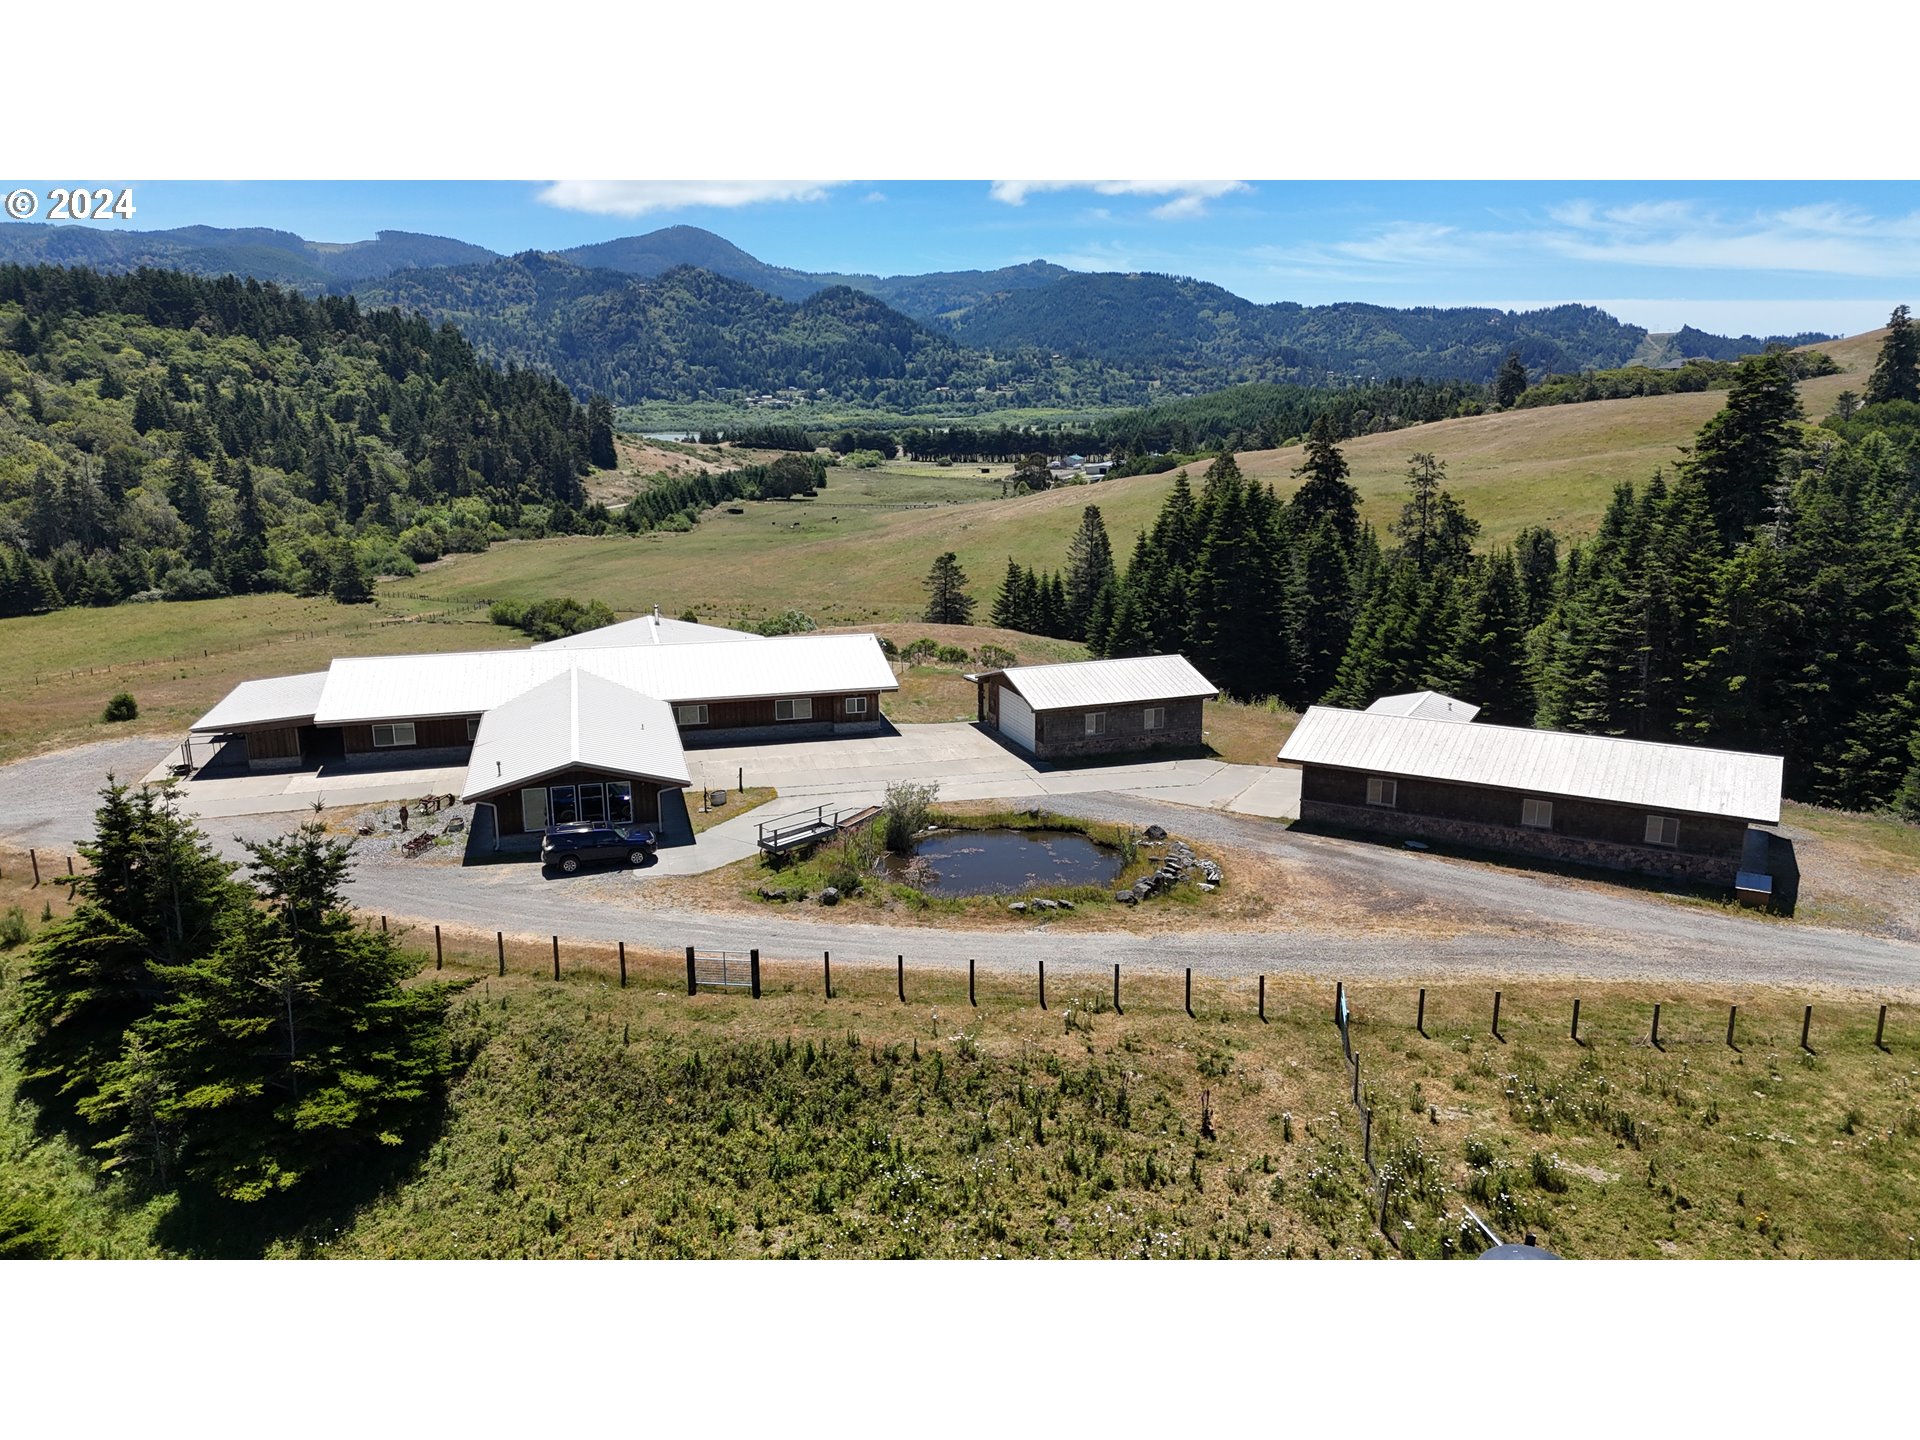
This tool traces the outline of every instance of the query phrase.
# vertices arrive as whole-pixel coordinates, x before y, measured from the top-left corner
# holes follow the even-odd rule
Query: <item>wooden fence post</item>
[[[896,961],[897,995],[900,1002],[905,1003],[906,999],[904,985],[904,954],[897,954]]]
[[[1045,967],[1043,959],[1038,962],[1038,993],[1040,1007],[1044,1012],[1047,1008],[1045,985]]]
[[[443,950],[440,924],[435,924],[436,970],[443,969]]]
[[[1353,1103],[1358,1107],[1361,1103],[1361,1059],[1359,1053],[1355,1052],[1351,1057],[1352,1081],[1352,1095]]]
[[[832,1000],[834,996],[831,978],[830,957],[830,951],[823,950],[823,970],[825,999]]]
[[[1258,1017],[1262,1023],[1267,1023],[1267,1018],[1265,1012],[1265,977],[1263,973],[1258,978],[1257,1011]]]
[[[37,851],[31,847],[29,852],[34,880],[33,888],[38,888],[41,883],[41,878],[37,858]]]
[[[750,985],[751,997],[756,1000],[761,998],[761,985],[760,952],[755,948],[750,950],[749,956],[750,964]]]
[[[504,954],[504,941],[503,932],[497,931],[496,938],[498,961],[498,975],[503,978],[506,972]]]
[[[381,931],[384,935],[388,930],[387,915],[382,914],[380,918],[381,922]]]
[[[1735,1004],[1730,1006],[1726,1034],[1726,1043],[1728,1047],[1738,1051],[1738,1047],[1735,1041],[1735,1030],[1738,1006]]]
[[[627,987],[627,965],[624,942],[623,940],[618,942],[619,987],[623,989]]]
[[[685,946],[686,989],[689,996],[695,995],[697,987],[695,965],[695,951],[693,945]]]
[[[1492,1026],[1491,1032],[1494,1038],[1501,1043],[1505,1043],[1504,1038],[1501,1034],[1499,1026],[1502,993],[1496,989],[1493,1001]]]
[[[560,977],[560,957],[558,939],[557,934],[552,936],[552,957],[553,979],[557,981]]]
[[[1572,1019],[1570,1035],[1576,1045],[1584,1046],[1585,1042],[1581,1040],[1579,1033],[1579,1027],[1581,1000],[1577,995],[1573,1001]]]
[[[1363,1158],[1370,1170],[1373,1166],[1371,1155],[1371,1125],[1373,1110],[1369,1107],[1362,1107],[1363,1129]]]
[[[1800,1042],[1801,1048],[1810,1054],[1815,1053],[1809,1042],[1810,1025],[1813,1006],[1809,1003],[1805,1008],[1803,1019],[1803,1028]]]
[[[75,874],[74,857],[68,853],[66,859],[67,875],[72,878]]]
[[[1650,1035],[1651,1045],[1657,1050],[1663,1049],[1659,1039],[1659,1022],[1661,1007],[1660,1003],[1656,1002],[1653,1008],[1652,1023]]]
[[[1191,967],[1187,967],[1185,971],[1185,995],[1184,1008],[1189,1018],[1193,1018],[1191,991]]]
[[[1121,1005],[1120,982],[1120,965],[1116,962],[1113,966],[1113,1007],[1117,1016],[1124,1013]]]
[[[1884,1042],[1884,1029],[1888,1008],[1884,1002],[1879,1008],[1874,1047],[1884,1052],[1891,1053]]]
[[[975,990],[975,959],[971,955],[968,962],[969,968],[968,991],[970,1005],[977,1007],[977,1000]]]
[[[1424,1013],[1426,998],[1426,990],[1423,986],[1419,991],[1416,1021],[1416,1031],[1425,1039],[1424,1020]]]

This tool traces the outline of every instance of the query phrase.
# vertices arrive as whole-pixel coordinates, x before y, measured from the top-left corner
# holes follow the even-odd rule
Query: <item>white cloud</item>
[[[844,182],[804,180],[738,181],[579,181],[553,181],[536,195],[539,202],[559,208],[590,213],[633,217],[656,211],[703,207],[732,208],[770,202],[812,202],[824,199],[831,187]]]
[[[1083,189],[1105,196],[1171,197],[1150,212],[1158,219],[1194,219],[1205,214],[1208,201],[1252,189],[1246,182],[1237,180],[998,180],[991,183],[990,194],[994,200],[1018,207],[1032,194]]]

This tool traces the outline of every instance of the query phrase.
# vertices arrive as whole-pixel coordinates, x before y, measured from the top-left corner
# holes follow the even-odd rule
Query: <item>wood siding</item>
[[[1730,884],[1741,857],[1748,827],[1744,820],[1686,814],[1582,798],[1381,774],[1397,784],[1394,806],[1369,806],[1367,797],[1369,772],[1309,764],[1302,766],[1302,818],[1534,855]],[[1645,843],[1647,816],[1671,815],[1679,822],[1676,846],[1656,846]],[[1522,824],[1523,804],[1529,797],[1552,803],[1551,829],[1528,828]]]
[[[374,746],[372,724],[338,726],[347,755],[381,754],[404,754],[411,750],[468,749],[471,744],[468,729],[468,721],[479,717],[456,716],[452,717],[431,717],[393,723],[412,723],[415,728],[415,740],[412,746]]]
[[[826,695],[763,697],[743,700],[684,703],[706,703],[708,708],[708,722],[704,725],[682,724],[678,727],[684,736],[693,736],[712,731],[824,723],[845,723],[880,719],[878,692],[868,692],[860,696]],[[805,699],[811,701],[812,711],[806,719],[776,720],[776,700]],[[848,715],[846,702],[850,699],[865,699],[865,714]],[[675,705],[676,720],[680,708]]]
[[[497,834],[505,838],[524,833],[524,817],[522,811],[522,790],[548,788],[558,785],[628,781],[632,787],[635,824],[658,824],[660,819],[659,796],[666,787],[656,782],[614,772],[576,767],[521,786],[517,785],[491,794],[485,798],[496,807]]]
[[[302,754],[302,727],[298,726],[249,730],[245,735],[246,751],[250,763],[299,760]]]

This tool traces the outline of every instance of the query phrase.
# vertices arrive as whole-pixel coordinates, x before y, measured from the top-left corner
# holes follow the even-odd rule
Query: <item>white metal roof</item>
[[[237,727],[312,720],[329,673],[323,671],[241,682],[190,728],[193,733],[216,733]]]
[[[333,662],[315,714],[316,724],[330,725],[422,717],[481,714],[574,667],[669,703],[754,698],[787,695],[895,691],[899,685],[873,634],[768,637],[755,644],[713,643],[341,658]]]
[[[1479,712],[1481,708],[1436,691],[1424,690],[1400,695],[1383,696],[1367,707],[1366,713],[1410,716],[1418,718],[1471,722]]]
[[[651,613],[636,618],[534,645],[535,650],[592,648],[645,645],[649,646],[756,641],[764,637],[737,630],[664,617]]]
[[[1513,791],[1591,799],[1655,810],[1730,817],[1768,824],[1778,823],[1783,766],[1782,757],[1545,730],[1475,724],[1314,706],[1302,718],[1279,753],[1281,762],[1326,765],[1387,775],[1491,786]]]
[[[1017,667],[966,676],[975,680],[999,673],[1037,712],[1094,706],[1195,698],[1215,698],[1219,690],[1181,655],[1164,655]]]
[[[570,668],[487,711],[477,730],[464,784],[463,800],[512,788],[577,764],[684,786],[691,781],[670,705],[578,668]]]

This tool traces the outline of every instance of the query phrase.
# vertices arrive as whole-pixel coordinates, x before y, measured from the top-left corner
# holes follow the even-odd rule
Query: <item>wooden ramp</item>
[[[758,847],[764,853],[778,855],[810,846],[867,822],[879,814],[880,806],[869,805],[861,807],[830,809],[824,806],[761,822],[758,827]]]

